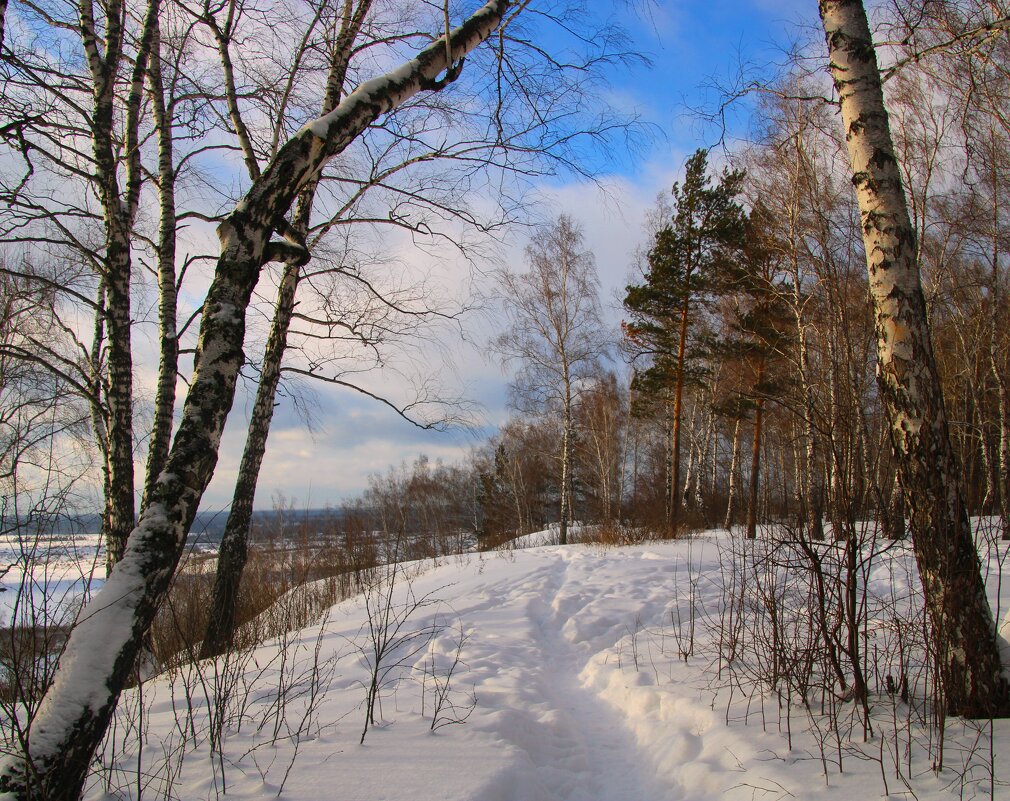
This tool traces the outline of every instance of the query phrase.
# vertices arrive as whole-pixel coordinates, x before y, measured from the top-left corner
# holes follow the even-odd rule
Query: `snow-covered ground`
[[[90,592],[98,591],[104,580],[105,558],[98,534],[72,534],[22,538],[13,533],[0,537],[0,625],[43,623],[43,618],[50,622],[60,622]]]
[[[604,801],[833,799],[934,799],[1010,797],[1007,722],[979,726],[948,721],[943,771],[934,772],[928,732],[920,731],[897,696],[872,696],[874,735],[865,738],[858,725],[839,733],[825,730],[825,718],[772,695],[750,699],[715,672],[714,655],[725,603],[726,563],[733,539],[714,533],[689,540],[613,548],[590,545],[552,546],[460,557],[412,567],[397,579],[386,605],[388,583],[333,607],[323,623],[247,654],[230,667],[183,668],[145,684],[124,697],[106,759],[115,766],[91,781],[88,798],[269,798],[339,801]],[[378,722],[359,745],[369,673],[367,608],[390,611],[399,625],[377,707]],[[868,586],[891,603],[907,594],[911,571],[908,553],[899,545],[879,561]],[[232,691],[218,732],[209,721],[207,710],[215,683]],[[434,704],[458,652],[439,720],[466,718],[466,723],[431,728]],[[996,569],[989,571],[990,584],[1006,610],[1009,598]],[[855,707],[848,702],[837,719],[856,721]]]

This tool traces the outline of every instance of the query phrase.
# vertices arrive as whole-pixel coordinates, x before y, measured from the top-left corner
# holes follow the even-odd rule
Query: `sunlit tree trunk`
[[[231,506],[219,550],[215,582],[206,630],[199,654],[201,659],[215,656],[227,650],[232,641],[238,592],[247,558],[249,533],[259,472],[265,452],[288,328],[294,306],[299,267],[296,263],[285,265],[276,303],[275,315],[265,350],[263,366],[250,420],[248,433],[239,468]]]
[[[157,250],[159,301],[160,362],[153,420],[146,467],[145,494],[162,470],[169,451],[174,418],[179,349],[177,331],[176,246],[177,220],[175,194],[176,176],[173,153],[173,134],[174,108],[171,102],[167,102],[161,67],[161,44],[160,27],[155,17],[150,68],[150,89],[158,147],[158,186],[160,217]]]
[[[916,245],[893,148],[873,44],[863,5],[859,0],[820,0],[819,8],[826,36],[832,77],[838,93],[861,219],[877,336],[878,382],[903,483],[911,503],[910,526],[929,616],[938,645],[941,676],[949,712],[968,718],[1008,714],[1008,698],[995,637],[995,629],[965,508],[959,471],[950,442],[915,254]]]
[[[735,511],[734,506],[739,454],[740,432],[741,419],[737,418],[734,424],[731,451],[731,459],[729,469],[726,513],[724,526],[727,530],[731,530],[734,520],[734,515]]]
[[[755,407],[749,495],[746,528],[746,536],[750,539],[756,538],[756,530],[759,502],[759,495],[762,439],[764,412],[764,398],[758,397],[755,402]],[[761,388],[765,375],[765,360],[762,356],[759,361],[755,387]]]
[[[567,364],[564,369],[564,397],[563,426],[560,459],[561,463],[560,486],[560,510],[559,541],[560,545],[566,545],[568,541],[569,520],[571,515],[571,459],[573,424],[572,407],[572,383]]]
[[[159,2],[154,0],[147,5],[144,25],[134,63],[121,133],[116,111],[117,85],[125,58],[123,50],[126,38],[122,0],[115,0],[104,7],[105,19],[96,19],[92,0],[82,0],[79,9],[79,33],[90,72],[94,101],[91,120],[91,141],[94,160],[94,177],[102,211],[105,245],[101,268],[105,294],[104,321],[107,352],[105,394],[108,412],[104,434],[107,486],[104,531],[108,570],[122,557],[127,537],[135,522],[133,447],[133,380],[131,320],[132,237],[141,188],[139,129],[143,91]],[[125,185],[120,184],[119,157],[121,135],[126,156]]]

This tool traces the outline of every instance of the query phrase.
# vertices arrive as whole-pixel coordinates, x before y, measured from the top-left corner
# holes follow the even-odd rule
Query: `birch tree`
[[[302,269],[307,259],[307,255],[285,260],[252,413],[249,430],[240,465],[227,522],[220,547],[211,608],[200,652],[201,659],[216,656],[229,646],[232,638],[238,589],[247,555],[247,542],[259,473],[265,453],[288,333],[295,307],[295,300]],[[343,93],[352,52],[371,4],[370,0],[364,0],[352,6],[346,7],[334,41],[331,45],[331,57],[325,92],[321,105],[321,114],[326,115],[334,109]],[[253,181],[261,173],[238,104],[226,38],[216,29],[234,132],[241,142],[247,168]],[[307,181],[298,198],[292,223],[295,234],[303,241],[307,235],[318,179]]]
[[[613,373],[606,372],[587,386],[576,404],[576,418],[581,434],[576,450],[577,462],[588,489],[591,511],[605,528],[612,526],[621,516],[621,504],[623,492],[620,472],[627,417],[627,399]]]
[[[594,375],[606,348],[606,337],[600,315],[597,277],[592,254],[582,249],[582,233],[571,219],[563,215],[552,224],[540,230],[526,249],[527,272],[503,271],[499,277],[499,287],[508,322],[508,329],[492,343],[495,350],[520,367],[512,386],[512,402],[518,408],[539,413],[556,413],[561,417],[557,461],[557,478],[560,509],[560,544],[566,544],[572,509],[572,459],[575,429],[574,409],[583,387],[582,380]]]
[[[725,332],[720,348],[730,358],[739,362],[746,376],[735,406],[738,415],[746,409],[753,412],[753,433],[746,537],[756,538],[764,425],[767,401],[781,397],[785,391],[785,380],[781,362],[791,343],[785,324],[790,312],[786,300],[789,288],[783,276],[782,244],[778,240],[772,223],[773,215],[767,207],[758,202],[748,216],[745,226],[745,239],[738,258],[724,269],[722,279],[725,298],[723,313],[726,319]]]
[[[465,57],[503,24],[507,14],[519,11],[506,0],[489,0],[458,27],[448,31],[391,72],[362,84],[330,112],[303,126],[279,151],[236,207],[219,226],[220,254],[203,309],[193,378],[171,450],[123,554],[83,620],[71,634],[53,681],[20,755],[6,758],[0,768],[0,790],[15,798],[77,799],[94,753],[104,735],[119,696],[132,671],[141,642],[168,587],[202,495],[213,473],[224,424],[233,400],[238,373],[244,359],[245,312],[262,266],[272,261],[301,261],[307,254],[304,244],[285,216],[300,191],[317,176],[325,163],[346,148],[372,122],[419,92],[441,90],[460,75]]]
[[[10,116],[2,137],[26,164],[20,180],[6,184],[4,194],[12,212],[5,224],[5,240],[34,248],[44,243],[66,246],[94,275],[78,292],[94,292],[85,304],[94,312],[94,337],[90,347],[79,343],[87,358],[68,357],[56,370],[86,372],[96,440],[104,460],[105,507],[103,525],[109,567],[120,557],[134,522],[134,398],[131,300],[134,263],[132,251],[144,177],[141,159],[143,102],[160,6],[155,0],[140,6],[138,21],[121,1],[98,6],[84,0],[70,9],[46,10],[31,4],[19,5],[23,25],[43,31],[80,55],[79,60],[55,47],[26,47],[19,41],[9,41],[2,55],[5,66],[4,104]],[[58,192],[35,172],[62,178]],[[31,113],[44,107],[49,113]]]
[[[861,219],[877,338],[878,383],[909,508],[911,534],[922,580],[927,610],[938,645],[941,679],[949,712],[967,717],[1003,716],[1010,712],[992,617],[969,524],[958,467],[950,441],[916,258],[916,242],[893,148],[873,42],[862,3],[857,0],[820,0],[819,9],[826,37],[831,75],[838,95]]]

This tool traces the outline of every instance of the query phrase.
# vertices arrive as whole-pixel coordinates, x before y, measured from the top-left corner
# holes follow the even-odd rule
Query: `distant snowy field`
[[[1010,797],[1010,720],[977,727],[954,719],[947,724],[944,770],[935,773],[897,698],[873,696],[873,737],[819,731],[800,708],[785,709],[775,695],[748,701],[715,675],[711,657],[725,603],[726,559],[741,540],[712,532],[687,540],[614,548],[589,545],[549,546],[454,558],[411,566],[409,580],[399,576],[386,605],[382,592],[372,591],[367,606],[400,615],[407,605],[417,608],[397,629],[402,640],[384,680],[376,712],[380,721],[359,745],[368,678],[366,596],[358,596],[332,607],[323,623],[257,649],[235,664],[181,668],[125,695],[105,758],[114,767],[92,779],[87,798],[263,799],[273,797],[303,801],[613,801],[832,799],[936,799]],[[904,599],[914,583],[914,566],[904,544],[879,557],[867,582],[872,599]],[[994,611],[1010,608],[1010,586],[1003,586],[998,555],[987,569]],[[440,720],[469,716],[463,725],[430,726],[439,690],[445,699]],[[215,684],[232,688],[228,704],[207,711]],[[694,621],[695,654],[682,659],[690,633],[688,621]],[[459,660],[446,691],[445,679],[458,654]],[[431,642],[413,634],[437,630]]]
[[[96,592],[104,582],[105,568],[104,550],[100,549],[100,538],[98,534],[60,535],[43,538],[21,538],[11,534],[0,537],[0,615],[0,625],[10,625],[18,617],[18,622],[25,625],[29,611],[24,601],[30,593],[32,608],[38,611],[45,610],[48,619],[59,619],[64,611],[79,603],[88,592]]]

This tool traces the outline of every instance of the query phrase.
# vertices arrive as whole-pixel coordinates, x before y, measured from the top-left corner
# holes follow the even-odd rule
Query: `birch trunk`
[[[694,498],[696,506],[699,510],[703,510],[703,503],[706,489],[703,477],[708,474],[705,469],[708,464],[710,449],[714,451],[715,429],[715,416],[712,404],[709,402],[704,431],[704,438],[699,453],[699,464],[694,486]],[[713,463],[716,458],[713,452]]]
[[[248,552],[248,541],[257,486],[275,406],[275,400],[301,273],[302,259],[287,261],[284,266],[247,437],[240,464],[231,506],[220,546],[211,606],[199,656],[204,659],[221,654],[230,647],[234,635],[236,603]],[[370,5],[370,0],[363,0],[344,21],[336,41],[321,110],[324,116],[336,106],[343,90],[353,46]],[[292,226],[298,236],[305,237],[308,231],[317,182],[312,179],[300,194]],[[231,117],[245,154],[251,176],[255,179],[259,173],[234,95],[230,95]],[[226,46],[218,38],[230,93],[234,85]]]
[[[683,486],[681,492],[681,502],[686,505],[690,497],[691,486],[694,476],[696,454],[699,447],[696,424],[696,420],[698,405],[697,401],[693,404],[689,421],[688,430],[688,461]]]
[[[122,3],[113,1],[107,8],[104,43],[98,39],[98,26],[90,0],[81,0],[79,11],[79,31],[91,74],[94,101],[91,124],[97,190],[102,207],[105,238],[102,279],[105,292],[105,330],[107,353],[107,379],[105,383],[105,397],[107,406],[106,447],[106,472],[108,479],[104,531],[108,570],[121,558],[134,516],[132,405],[132,361],[130,320],[131,232],[127,208],[119,182],[115,135],[115,89],[123,54]]]
[[[93,756],[105,733],[119,697],[132,672],[140,646],[175,571],[201,497],[214,472],[224,423],[233,401],[238,372],[244,360],[245,311],[264,261],[291,253],[291,248],[269,240],[301,188],[316,176],[326,161],[342,151],[374,120],[422,90],[436,90],[445,84],[438,76],[455,77],[460,65],[447,62],[447,50],[460,60],[498,27],[511,4],[506,0],[491,0],[457,29],[437,39],[414,58],[387,75],[362,84],[333,111],[298,130],[218,230],[222,250],[203,310],[192,384],[166,465],[149,494],[149,501],[130,536],[124,554],[70,636],[51,685],[30,730],[23,753],[7,756],[0,764],[0,792],[18,800],[78,801]]]
[[[751,539],[756,539],[756,527],[758,512],[759,496],[764,399],[759,397],[755,403],[755,420],[754,424],[748,511],[747,513],[746,538]],[[761,358],[758,368],[756,387],[760,387],[764,381],[765,369],[765,359]]]
[[[564,411],[561,456],[561,488],[560,507],[559,544],[566,545],[567,539],[569,518],[571,511],[571,501],[569,487],[571,476],[571,437],[573,425],[572,408],[572,390],[571,381],[566,363],[564,378]]]
[[[105,392],[108,411],[105,441],[107,488],[104,527],[108,571],[122,557],[126,540],[135,523],[133,447],[132,345],[131,326],[131,246],[141,187],[140,140],[139,130],[144,86],[160,1],[150,0],[146,8],[143,27],[131,75],[122,133],[117,129],[116,87],[124,57],[125,21],[123,0],[114,0],[105,7],[104,30],[95,17],[92,0],[81,0],[79,7],[79,33],[91,76],[94,100],[91,129],[96,188],[102,207],[105,241],[102,279],[105,292],[105,322],[107,349],[107,377]],[[120,187],[118,154],[121,136],[126,161],[125,185]]]
[[[259,473],[265,453],[289,327],[293,311],[300,270],[298,262],[285,265],[278,293],[274,318],[264,354],[264,361],[229,513],[219,550],[214,589],[205,633],[199,653],[200,660],[216,656],[228,650],[233,639],[238,592],[248,553],[248,539]]]
[[[666,480],[665,491],[665,515],[667,526],[667,536],[673,536],[674,531],[672,522],[674,518],[674,498],[676,494],[674,487],[674,424],[671,404],[667,403],[666,408],[665,447],[664,451]]]
[[[804,453],[800,511],[803,526],[807,535],[816,540],[823,539],[821,490],[815,476],[818,450],[817,434],[814,425],[816,410],[813,385],[810,379],[810,362],[802,271],[799,258],[800,218],[800,202],[799,197],[800,173],[804,171],[807,157],[804,139],[805,125],[801,126],[796,138],[796,168],[793,178],[795,193],[789,205],[790,253],[791,269],[793,280],[793,307],[797,336],[799,382],[804,405],[803,424]]]
[[[160,361],[153,422],[146,466],[145,496],[161,471],[167,458],[170,446],[176,397],[176,382],[178,370],[177,307],[176,272],[175,268],[177,221],[175,195],[175,174],[173,138],[174,109],[172,103],[166,103],[165,90],[161,69],[161,45],[160,28],[155,18],[150,69],[150,90],[158,143],[158,188],[160,207],[159,236],[157,246],[159,298]]]
[[[739,437],[741,420],[738,417],[735,422],[732,442],[731,459],[729,470],[726,514],[724,526],[728,531],[732,531],[732,526],[734,522],[734,505],[736,484],[737,468],[739,453]]]
[[[888,418],[902,482],[911,501],[910,525],[928,613],[938,645],[941,677],[948,711],[966,717],[1003,716],[1010,710],[995,637],[995,629],[964,504],[958,465],[951,446],[930,337],[911,224],[893,148],[873,44],[863,5],[857,0],[820,0],[819,8],[826,36],[832,77],[838,93],[861,219],[877,338],[879,392]]]
[[[987,485],[995,483],[1003,540],[1010,540],[1010,386],[1003,368],[999,345],[1000,333],[1000,314],[1005,302],[1001,292],[1000,259],[1000,212],[1004,198],[993,191],[992,223],[993,237],[993,249],[991,255],[990,288],[989,346],[988,351],[989,367],[997,388],[999,435],[996,480],[992,479],[993,471],[987,462]],[[981,448],[984,457],[988,454],[986,439],[983,433]],[[992,161],[996,160],[997,148],[994,140],[992,147]]]
[[[996,487],[998,494],[1003,540],[1010,540],[1010,389],[1005,375],[1000,368],[998,349],[995,336],[993,336],[990,351],[992,370],[996,380],[998,392],[999,438]]]

